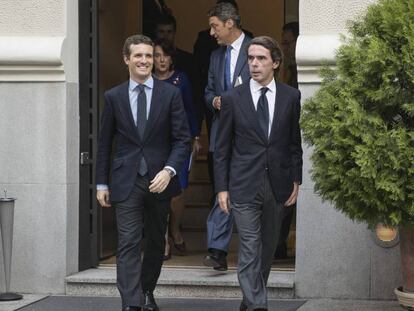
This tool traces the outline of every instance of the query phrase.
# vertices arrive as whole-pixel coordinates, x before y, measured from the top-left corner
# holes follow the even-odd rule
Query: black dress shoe
[[[141,311],[141,308],[140,307],[130,306],[128,307],[126,307],[121,310],[123,311]]]
[[[159,311],[159,309],[156,303],[152,292],[147,291],[147,292],[144,293],[144,304],[143,311]]]
[[[248,309],[246,304],[245,304],[243,300],[240,305],[240,306],[239,310],[242,311],[247,311],[247,309]]]
[[[228,267],[226,257],[220,257],[215,254],[210,254],[206,256],[205,256],[203,260],[204,265],[209,267],[213,267],[215,269],[213,270],[222,271],[227,271],[228,269]]]

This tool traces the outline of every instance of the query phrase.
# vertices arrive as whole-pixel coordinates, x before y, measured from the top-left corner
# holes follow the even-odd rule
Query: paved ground
[[[23,311],[116,311],[120,310],[120,298],[104,297],[84,297],[62,296],[52,296],[48,297],[32,295],[25,295],[23,301],[17,302],[0,302],[0,311],[12,311],[16,310]],[[403,311],[396,301],[379,301],[345,300],[319,299],[306,301],[295,299],[293,300],[273,300],[269,302],[269,311]],[[236,299],[156,299],[162,311],[237,311],[239,306],[240,301]]]

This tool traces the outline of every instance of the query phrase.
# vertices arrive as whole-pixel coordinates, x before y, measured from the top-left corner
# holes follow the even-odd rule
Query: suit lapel
[[[247,61],[247,54],[246,47],[249,41],[248,37],[246,35],[245,37],[240,48],[240,49],[233,77],[232,85],[234,86],[236,82],[236,81],[240,74],[244,66],[246,65]]]
[[[130,128],[130,132],[135,139],[139,142],[140,138],[138,134],[137,128],[135,125],[131,108],[129,98],[129,82],[126,82],[122,87],[120,90],[120,111],[126,121],[129,128]]]
[[[163,103],[162,99],[164,91],[164,88],[162,84],[158,80],[154,78],[154,84],[152,92],[152,96],[149,114],[144,133],[143,138],[143,142],[147,137],[148,139],[149,134],[157,119],[162,109],[162,103]]]
[[[239,89],[240,89],[240,97],[241,95],[240,106],[241,110],[244,112],[245,116],[249,121],[249,122],[253,127],[257,135],[262,139],[264,143],[267,143],[267,138],[263,132],[261,127],[260,126],[255,107],[253,102],[252,95],[250,91],[250,85],[249,81],[247,81],[241,85]]]
[[[285,107],[287,99],[285,93],[286,92],[281,91],[281,87],[280,83],[276,82],[276,96],[274,112],[272,126],[271,131],[269,136],[269,140],[274,138],[278,130],[279,124],[280,124],[279,120],[281,116],[282,111],[282,107]]]

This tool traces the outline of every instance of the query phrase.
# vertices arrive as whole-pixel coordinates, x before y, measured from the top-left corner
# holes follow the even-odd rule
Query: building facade
[[[12,269],[12,290],[25,293],[65,293],[65,277],[94,264],[97,239],[84,228],[99,226],[94,211],[83,205],[83,190],[90,199],[94,191],[80,184],[92,185],[92,173],[87,155],[80,155],[96,133],[92,128],[95,121],[81,122],[84,118],[94,114],[95,106],[83,106],[97,96],[95,89],[88,84],[88,79],[96,75],[96,64],[92,61],[94,48],[98,46],[93,32],[96,22],[93,14],[97,1],[47,0],[28,1],[22,0],[4,0],[0,4],[0,189],[6,189],[9,195],[16,198]],[[371,232],[366,225],[353,222],[315,195],[309,172],[311,165],[309,158],[311,148],[304,145],[304,181],[301,187],[297,213],[295,285],[296,297],[311,298],[322,297],[331,298],[392,299],[394,287],[401,283],[398,247],[385,249],[375,244]],[[346,34],[346,21],[362,13],[373,0],[300,0],[299,5],[300,36],[297,45],[297,57],[300,88],[303,100],[313,95],[320,83],[318,68],[324,60],[335,65],[334,52],[340,44],[339,34]],[[0,268],[0,281],[5,277]],[[91,54],[85,56],[84,46]]]

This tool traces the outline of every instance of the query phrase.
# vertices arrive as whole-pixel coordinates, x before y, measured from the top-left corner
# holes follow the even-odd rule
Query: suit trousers
[[[262,308],[267,309],[267,295],[266,286],[272,264],[274,253],[278,243],[282,219],[283,203],[276,202],[275,198],[270,185],[268,174],[266,172],[262,184],[256,196],[252,202],[246,203],[241,203],[231,202],[231,209],[238,229],[239,241],[238,278],[243,294],[243,299],[249,311],[258,308]]]
[[[155,288],[162,267],[165,244],[165,237],[170,206],[170,200],[157,200],[154,194],[150,193],[148,189],[149,185],[149,178],[146,176],[143,177],[138,175],[132,190],[128,198],[124,201],[114,203],[116,214],[118,233],[117,268],[117,285],[121,296],[123,308],[129,306],[141,306],[142,292],[148,291],[152,292]],[[145,247],[143,259],[141,264],[141,244],[143,236],[143,229],[145,234]]]

